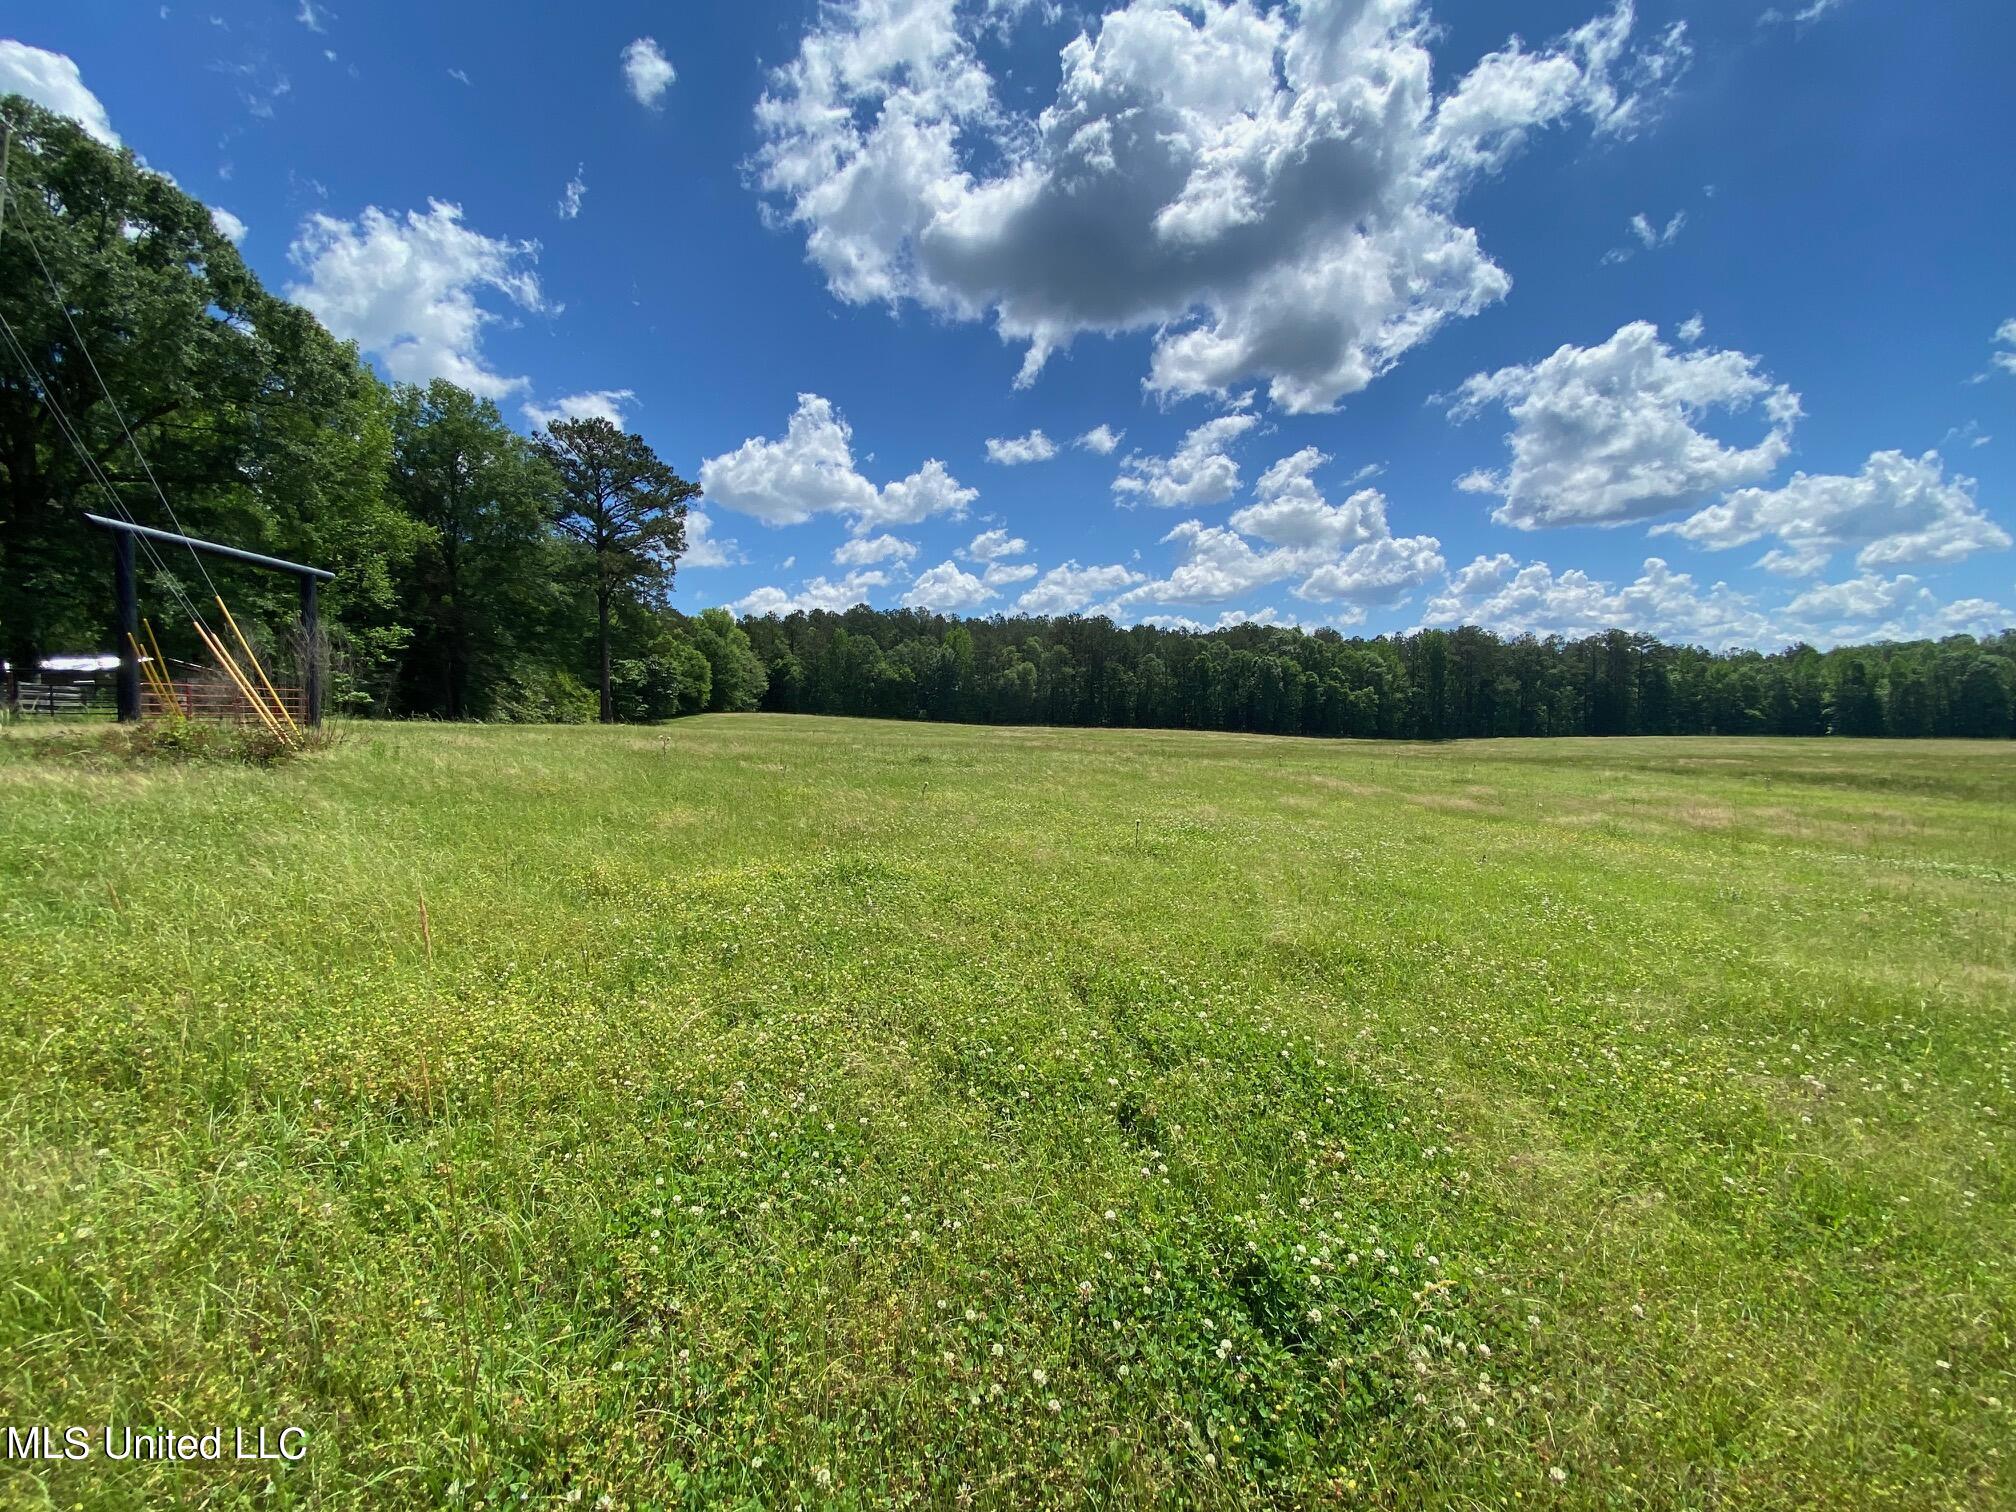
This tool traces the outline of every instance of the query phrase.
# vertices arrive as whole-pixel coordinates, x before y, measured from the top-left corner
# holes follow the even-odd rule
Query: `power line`
[[[32,251],[69,330],[116,418],[128,444],[138,459],[148,482],[163,505],[176,533],[186,534],[167,495],[158,482],[144,452],[140,447],[113,394],[98,368],[88,346],[71,315],[66,301],[43,257],[38,242],[23,218],[19,226]],[[222,598],[199,554],[193,548],[186,548],[213,597]]]

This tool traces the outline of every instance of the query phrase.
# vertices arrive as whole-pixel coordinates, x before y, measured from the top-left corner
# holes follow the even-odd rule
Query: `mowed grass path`
[[[353,727],[336,751],[280,770],[93,767],[0,739],[0,1422],[307,1428],[299,1466],[0,1465],[7,1506],[528,1506],[1990,1506],[2015,1504],[2016,748],[1988,744],[1675,740],[1399,745],[730,716],[647,729]]]

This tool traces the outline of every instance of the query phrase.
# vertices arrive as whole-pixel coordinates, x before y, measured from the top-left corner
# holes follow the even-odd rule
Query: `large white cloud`
[[[1458,481],[1461,488],[1503,497],[1492,519],[1522,529],[1564,525],[1620,525],[1702,505],[1717,492],[1768,477],[1789,453],[1791,429],[1800,414],[1798,395],[1759,372],[1756,358],[1730,350],[1675,351],[1660,340],[1655,326],[1633,321],[1596,347],[1565,345],[1537,363],[1474,375],[1455,394],[1451,414],[1464,419],[1493,404],[1504,404],[1513,421],[1511,467],[1501,472],[1475,472]],[[1767,433],[1749,447],[1725,444],[1700,428],[1707,413],[1717,410],[1744,411],[1762,409]]]
[[[885,560],[907,562],[917,554],[917,544],[887,533],[850,538],[834,551],[833,560],[840,566],[867,566]]]
[[[209,211],[214,226],[218,233],[235,245],[241,244],[248,233],[248,228],[242,219],[229,210],[213,206]]]
[[[949,559],[919,575],[899,601],[905,607],[930,609],[943,613],[968,613],[998,594],[979,577],[966,572]]]
[[[1444,323],[1502,298],[1510,283],[1455,214],[1463,189],[1500,165],[1530,132],[1581,115],[1601,134],[1637,129],[1687,58],[1679,26],[1633,53],[1631,0],[1535,52],[1512,41],[1438,98],[1431,82],[1430,28],[1419,0],[1310,0],[1296,8],[1260,9],[1249,0],[1134,0],[1106,13],[1062,49],[1056,95],[1032,116],[1005,105],[977,44],[1004,13],[942,0],[841,0],[820,10],[792,62],[776,71],[757,109],[759,182],[805,235],[808,257],[847,302],[914,301],[954,319],[992,318],[1003,339],[1028,343],[1020,382],[1081,332],[1155,331],[1148,385],[1160,394],[1223,393],[1248,380],[1265,380],[1274,403],[1292,411],[1322,410],[1363,387]]]
[[[1164,507],[1195,507],[1225,502],[1239,487],[1239,468],[1227,449],[1260,421],[1252,412],[1242,411],[1216,417],[1190,430],[1175,453],[1167,458],[1134,454],[1124,461],[1123,470],[1113,483],[1114,493]]]
[[[1047,572],[1016,601],[1016,610],[1025,614],[1055,616],[1077,613],[1143,579],[1144,575],[1118,564],[1085,567],[1072,560]]]
[[[1783,488],[1741,488],[1684,520],[1654,527],[1654,533],[1674,533],[1708,549],[1723,550],[1771,537],[1778,541],[1758,565],[1791,576],[1819,572],[1837,551],[1859,546],[1855,564],[1865,569],[1904,564],[1956,562],[1980,550],[2000,550],[2013,544],[2010,534],[1985,514],[1974,496],[1975,480],[1957,474],[1948,480],[1936,451],[1915,459],[1895,450],[1872,453],[1857,476],[1796,474]]]
[[[51,111],[72,119],[88,134],[109,147],[121,145],[102,103],[84,84],[77,64],[68,56],[9,39],[0,39],[0,94],[18,94]]]
[[[621,59],[626,85],[633,98],[646,107],[656,108],[665,93],[676,80],[676,72],[653,37],[645,36],[633,40],[622,50]]]
[[[1197,606],[1223,603],[1271,584],[1293,580],[1297,597],[1344,606],[1330,615],[1335,622],[1355,623],[1369,606],[1393,604],[1445,571],[1438,539],[1432,536],[1395,537],[1388,522],[1385,497],[1375,489],[1360,489],[1336,506],[1325,500],[1312,475],[1332,459],[1311,446],[1275,462],[1258,479],[1255,502],[1235,512],[1228,526],[1207,526],[1193,519],[1176,526],[1162,540],[1179,548],[1180,560],[1166,578],[1146,582],[1128,591],[1124,602]]]
[[[962,519],[969,504],[978,497],[978,489],[962,486],[941,461],[930,458],[916,473],[883,486],[876,502],[856,523],[856,529],[866,529],[876,524],[893,525],[915,524],[936,515]]]
[[[706,511],[690,507],[685,520],[686,548],[679,565],[690,568],[718,568],[739,565],[747,561],[736,541],[714,538],[712,519]]]
[[[1422,621],[1429,626],[1475,625],[1505,634],[1582,636],[1617,629],[1650,633],[1669,641],[1717,647],[1766,645],[1774,636],[1773,622],[1753,598],[1719,581],[1703,591],[1689,574],[1674,571],[1662,558],[1648,558],[1638,579],[1620,587],[1572,569],[1556,573],[1544,562],[1521,563],[1503,553],[1479,557],[1449,577],[1444,591],[1429,600]]]
[[[546,309],[538,280],[527,264],[537,255],[537,243],[490,238],[463,225],[461,207],[434,199],[426,212],[411,211],[400,217],[369,206],[354,222],[319,214],[309,216],[288,254],[305,279],[289,286],[288,295],[316,315],[331,331],[377,357],[394,380],[423,383],[443,377],[484,398],[501,398],[526,386],[526,378],[501,375],[485,364],[480,347],[481,328],[495,317],[477,303],[478,290],[494,290],[528,312]]]
[[[878,527],[917,523],[936,514],[960,518],[979,491],[960,485],[939,460],[929,459],[917,472],[878,488],[858,472],[852,455],[852,429],[826,398],[802,392],[783,439],[751,438],[735,451],[704,460],[699,477],[706,497],[714,504],[753,516],[773,526],[796,524],[826,513],[845,515],[856,534],[866,534]]]
[[[760,587],[727,605],[738,614],[759,615],[774,614],[785,615],[799,611],[825,610],[839,612],[869,601],[871,591],[888,585],[888,573],[877,569],[851,571],[837,582],[821,576],[804,581],[796,594],[774,586]]]
[[[960,553],[972,561],[987,562],[1027,553],[1028,542],[1021,537],[1013,537],[1005,528],[992,528],[976,535]]]
[[[1038,427],[1022,437],[1004,438],[986,438],[985,447],[988,461],[1000,465],[1011,466],[1049,460],[1056,455],[1057,447]]]
[[[1908,573],[1889,578],[1866,572],[1851,580],[1808,588],[1785,606],[1784,617],[1803,639],[1822,645],[1889,640],[1939,639],[1959,632],[1983,637],[2016,626],[2016,611],[1985,599],[1973,597],[1944,603],[1928,585]]]

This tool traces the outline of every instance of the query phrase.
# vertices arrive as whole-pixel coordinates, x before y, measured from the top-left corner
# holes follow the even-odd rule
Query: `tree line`
[[[843,613],[816,611],[742,621],[767,677],[760,707],[779,711],[979,722],[1208,729],[1296,735],[1407,739],[1582,735],[1697,734],[2009,737],[2016,734],[2016,633],[1820,650],[1799,644],[1773,654],[1710,651],[1617,630],[1581,638],[1501,637],[1475,627],[1366,638],[1248,623],[1204,633],[1075,617],[960,620],[912,609],[880,611],[860,605]]]
[[[1618,631],[1576,639],[1497,636],[1472,627],[1369,639],[1248,624],[1202,634],[1079,617],[960,620],[915,609],[736,618],[719,608],[688,617],[669,606],[689,502],[699,493],[636,437],[601,419],[559,420],[528,439],[493,404],[447,382],[391,386],[303,309],[264,290],[198,200],[65,120],[11,96],[0,107],[14,128],[0,255],[0,646],[13,676],[51,652],[103,647],[111,617],[108,544],[81,521],[86,508],[163,524],[157,484],[186,532],[337,570],[325,593],[334,705],[360,715],[514,721],[657,720],[700,711],[768,710],[970,722],[1185,728],[1381,738],[1703,733],[2008,737],[2016,732],[2016,634],[1837,649],[1715,653]],[[295,608],[291,581],[213,561],[203,569],[169,551],[148,564],[143,590],[169,659],[201,660],[198,642],[177,604],[207,601],[206,571],[283,664]]]

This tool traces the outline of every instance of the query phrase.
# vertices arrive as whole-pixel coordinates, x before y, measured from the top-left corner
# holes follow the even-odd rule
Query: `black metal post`
[[[319,632],[318,579],[305,573],[299,577],[300,613],[305,657],[302,675],[305,723],[312,726],[321,724],[324,649]]]
[[[140,718],[141,710],[138,659],[136,648],[139,625],[133,536],[122,532],[115,535],[115,562],[114,585],[119,662],[116,678],[117,719],[121,722],[134,722]]]

